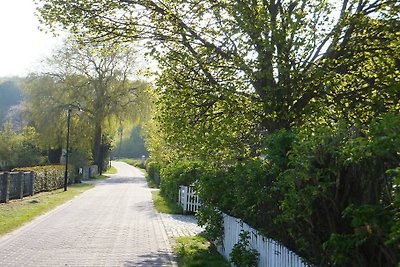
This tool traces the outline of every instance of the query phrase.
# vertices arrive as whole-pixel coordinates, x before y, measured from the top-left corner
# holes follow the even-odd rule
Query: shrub
[[[323,124],[313,127],[302,127],[293,132],[281,131],[268,135],[263,152],[265,159],[249,159],[218,169],[205,169],[196,185],[204,206],[215,207],[228,214],[238,217],[264,234],[279,241],[302,256],[308,261],[320,266],[396,266],[400,259],[399,193],[400,137],[400,114],[388,114],[368,125],[360,126],[348,126],[343,123],[334,123],[329,126]],[[199,212],[201,224],[213,224],[212,220],[215,216],[208,210]]]
[[[235,266],[240,267],[256,267],[258,263],[259,254],[257,250],[251,248],[250,245],[249,239],[250,237],[249,232],[245,231],[242,230],[242,231],[239,236],[240,236],[239,243],[235,244],[230,254],[231,260],[231,262],[235,264]]]
[[[65,166],[63,165],[49,165],[45,166],[39,166],[31,167],[17,168],[12,171],[33,171],[35,174],[34,191],[36,193],[44,191],[49,191],[61,188],[64,186],[64,182]],[[74,180],[74,176],[72,170],[72,165],[68,174],[68,183],[71,184]]]
[[[184,185],[188,186],[192,184],[197,181],[201,174],[204,168],[204,163],[197,161],[180,161],[169,164],[165,167],[161,169],[161,176],[160,193],[172,201],[178,201],[178,191],[180,185]]]
[[[163,165],[161,163],[150,160],[149,159],[146,163],[146,171],[149,179],[155,184],[159,187],[160,185],[160,171]]]

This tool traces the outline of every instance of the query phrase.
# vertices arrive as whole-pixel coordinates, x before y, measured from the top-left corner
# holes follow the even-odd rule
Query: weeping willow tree
[[[37,128],[46,137],[44,141],[55,147],[61,146],[65,137],[67,112],[68,108],[72,108],[73,114],[80,113],[76,116],[72,116],[72,122],[74,126],[75,135],[73,145],[90,147],[92,155],[93,162],[102,168],[106,153],[110,148],[112,139],[120,123],[127,120],[135,122],[140,118],[142,109],[147,100],[145,91],[148,85],[144,82],[132,79],[135,68],[136,53],[130,46],[116,45],[99,45],[79,44],[70,40],[47,61],[46,68],[49,70],[44,73],[31,75],[27,81],[28,103],[32,122]]]

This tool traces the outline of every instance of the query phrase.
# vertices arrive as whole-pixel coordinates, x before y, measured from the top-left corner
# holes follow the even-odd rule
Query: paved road
[[[119,172],[95,187],[49,213],[37,219],[16,231],[0,238],[0,266],[4,267],[9,266],[17,267],[22,266],[133,266],[176,266],[161,216],[154,211],[152,204],[150,191],[141,172],[125,163],[114,162]]]

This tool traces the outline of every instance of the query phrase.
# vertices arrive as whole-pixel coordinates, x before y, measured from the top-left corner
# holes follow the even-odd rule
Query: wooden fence
[[[195,193],[194,186],[180,186],[179,189],[179,204],[183,209],[184,212],[196,212],[200,206],[201,204],[200,200],[197,194]]]
[[[21,199],[25,196],[31,196],[35,193],[34,190],[34,178],[35,180],[34,172],[24,172],[6,172],[0,173],[0,202],[7,202],[12,199]]]
[[[240,238],[240,234],[244,231],[249,233],[249,249],[255,249],[259,254],[258,267],[306,267],[313,266],[306,263],[297,255],[278,242],[262,235],[256,230],[251,227],[240,219],[224,214],[223,213],[224,235],[223,233],[222,243],[217,246],[218,251],[229,261],[230,259],[230,254],[235,244],[239,242]],[[197,195],[195,193],[194,186],[179,186],[179,203],[185,212],[189,211],[194,213],[200,207],[201,203]]]

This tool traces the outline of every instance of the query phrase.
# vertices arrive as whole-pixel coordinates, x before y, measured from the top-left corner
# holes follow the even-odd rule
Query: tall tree
[[[93,160],[102,169],[105,154],[103,150],[109,147],[110,140],[113,136],[114,128],[120,120],[139,118],[140,112],[139,107],[145,99],[143,95],[147,85],[139,81],[134,82],[130,80],[133,74],[135,57],[135,52],[130,46],[114,45],[88,45],[90,44],[80,45],[76,42],[68,42],[48,60],[49,71],[44,76],[32,77],[30,95],[32,114],[36,114],[34,121],[49,131],[59,130],[65,128],[56,123],[57,127],[48,127],[48,122],[53,118],[57,119],[64,114],[69,105],[75,110],[82,109],[81,120],[86,122],[85,128],[81,123],[80,127],[89,129]],[[51,136],[59,138],[60,134],[53,133]]]
[[[231,120],[225,118],[235,118],[247,125],[227,136],[237,142],[254,138],[249,133],[260,135],[304,123],[304,114],[312,114],[325,103],[331,88],[320,81],[338,80],[342,77],[325,75],[338,60],[358,52],[354,39],[371,40],[381,45],[362,48],[368,50],[369,58],[377,56],[382,50],[392,54],[398,52],[398,34],[388,34],[383,40],[376,32],[368,33],[365,21],[373,18],[385,25],[389,25],[392,32],[398,27],[399,2],[390,0],[368,1],[345,0],[332,2],[324,0],[278,1],[212,1],[208,0],[184,1],[175,0],[161,1],[154,0],[144,1],[129,0],[119,1],[64,1],[46,0],[41,2],[38,9],[42,22],[54,29],[61,25],[87,40],[126,42],[139,39],[151,40],[146,44],[153,47],[153,54],[158,60],[163,71],[159,84],[166,110],[172,111],[162,118],[173,131],[168,131],[177,143],[189,134],[198,136],[201,141],[194,143],[207,145],[208,138],[204,134]],[[395,61],[382,62],[385,66],[383,76],[396,77]],[[344,93],[329,99],[336,105],[347,101],[348,94]],[[391,100],[383,103],[393,109],[397,104],[390,104],[397,93],[390,93]],[[359,74],[346,70],[342,70],[353,78]],[[180,110],[183,105],[188,116],[182,117]],[[362,79],[375,79],[372,74]],[[255,118],[244,122],[243,117]],[[243,150],[253,149],[251,145]],[[362,114],[362,107],[357,111]]]

